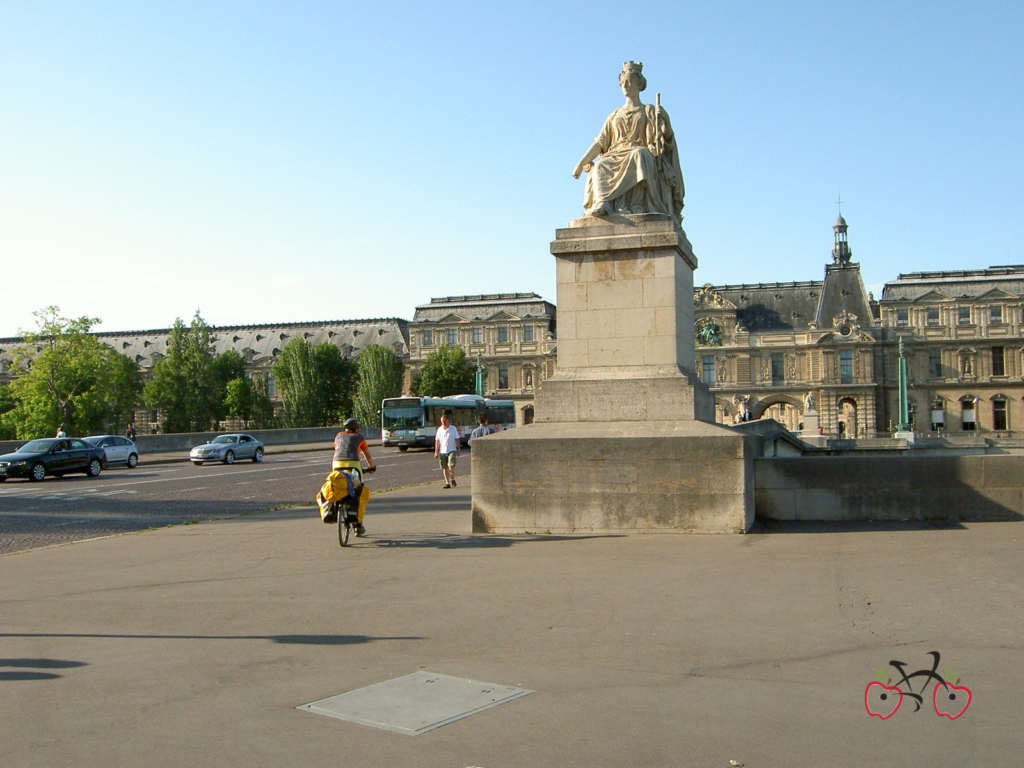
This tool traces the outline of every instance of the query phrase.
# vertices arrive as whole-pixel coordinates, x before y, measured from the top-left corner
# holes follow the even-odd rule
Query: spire
[[[834,264],[844,266],[848,265],[851,259],[852,255],[847,238],[847,232],[848,226],[846,221],[842,215],[840,210],[839,214],[833,226],[835,241],[832,254]]]

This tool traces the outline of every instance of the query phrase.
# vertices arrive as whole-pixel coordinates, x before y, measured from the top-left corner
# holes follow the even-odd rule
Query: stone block
[[[563,313],[589,309],[588,289],[586,283],[565,283],[559,282],[557,287],[559,304],[557,308],[558,327],[559,339],[562,334]]]
[[[589,310],[576,313],[576,328],[577,338],[590,340],[594,339],[611,338],[617,336],[615,332],[615,321],[614,312],[603,310]],[[558,320],[561,322],[561,315]]]
[[[639,308],[621,309],[611,311],[611,332],[613,336],[621,338],[641,338],[656,335],[656,310],[644,307]]]
[[[753,468],[745,443],[751,439],[722,427],[693,421],[674,423],[661,422],[566,424],[533,424],[481,441],[474,450],[472,482],[474,531],[498,533],[531,532],[574,533],[626,530],[667,530],[721,532],[744,532],[752,525],[754,500],[748,485]],[[509,470],[510,464],[531,469]]]
[[[596,281],[588,283],[588,308],[592,310],[601,310],[624,309],[643,305],[644,297],[644,279],[616,281],[612,280]]]
[[[669,307],[676,308],[678,303],[676,299],[677,292],[675,282],[662,278],[647,278],[643,280],[642,299],[642,305],[646,307]]]
[[[636,339],[591,337],[588,343],[588,354],[589,364],[593,366],[640,366],[647,363],[644,346]]]

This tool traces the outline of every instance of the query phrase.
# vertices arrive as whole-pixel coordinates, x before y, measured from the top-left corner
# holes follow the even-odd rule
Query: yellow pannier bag
[[[324,523],[331,523],[336,522],[336,513],[331,509],[334,503],[341,500],[352,493],[353,487],[352,480],[348,473],[334,470],[327,477],[316,496],[316,501],[321,518]]]

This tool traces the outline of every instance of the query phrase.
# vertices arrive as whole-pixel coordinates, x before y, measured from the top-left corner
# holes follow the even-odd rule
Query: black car
[[[78,438],[50,438],[33,440],[20,447],[16,452],[0,456],[0,482],[12,477],[27,477],[34,481],[42,481],[46,475],[60,476],[70,473],[84,472],[92,477],[98,476],[103,468],[104,458],[104,449],[93,446]]]

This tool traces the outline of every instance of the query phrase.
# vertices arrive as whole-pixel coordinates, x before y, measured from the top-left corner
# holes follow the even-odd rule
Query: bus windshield
[[[423,408],[418,402],[405,405],[384,403],[383,408],[383,416],[382,421],[384,429],[392,430],[401,429],[415,429],[423,426]]]
[[[493,425],[504,424],[515,425],[515,409],[513,404],[502,404],[500,405],[488,403],[487,410],[488,422]]]

